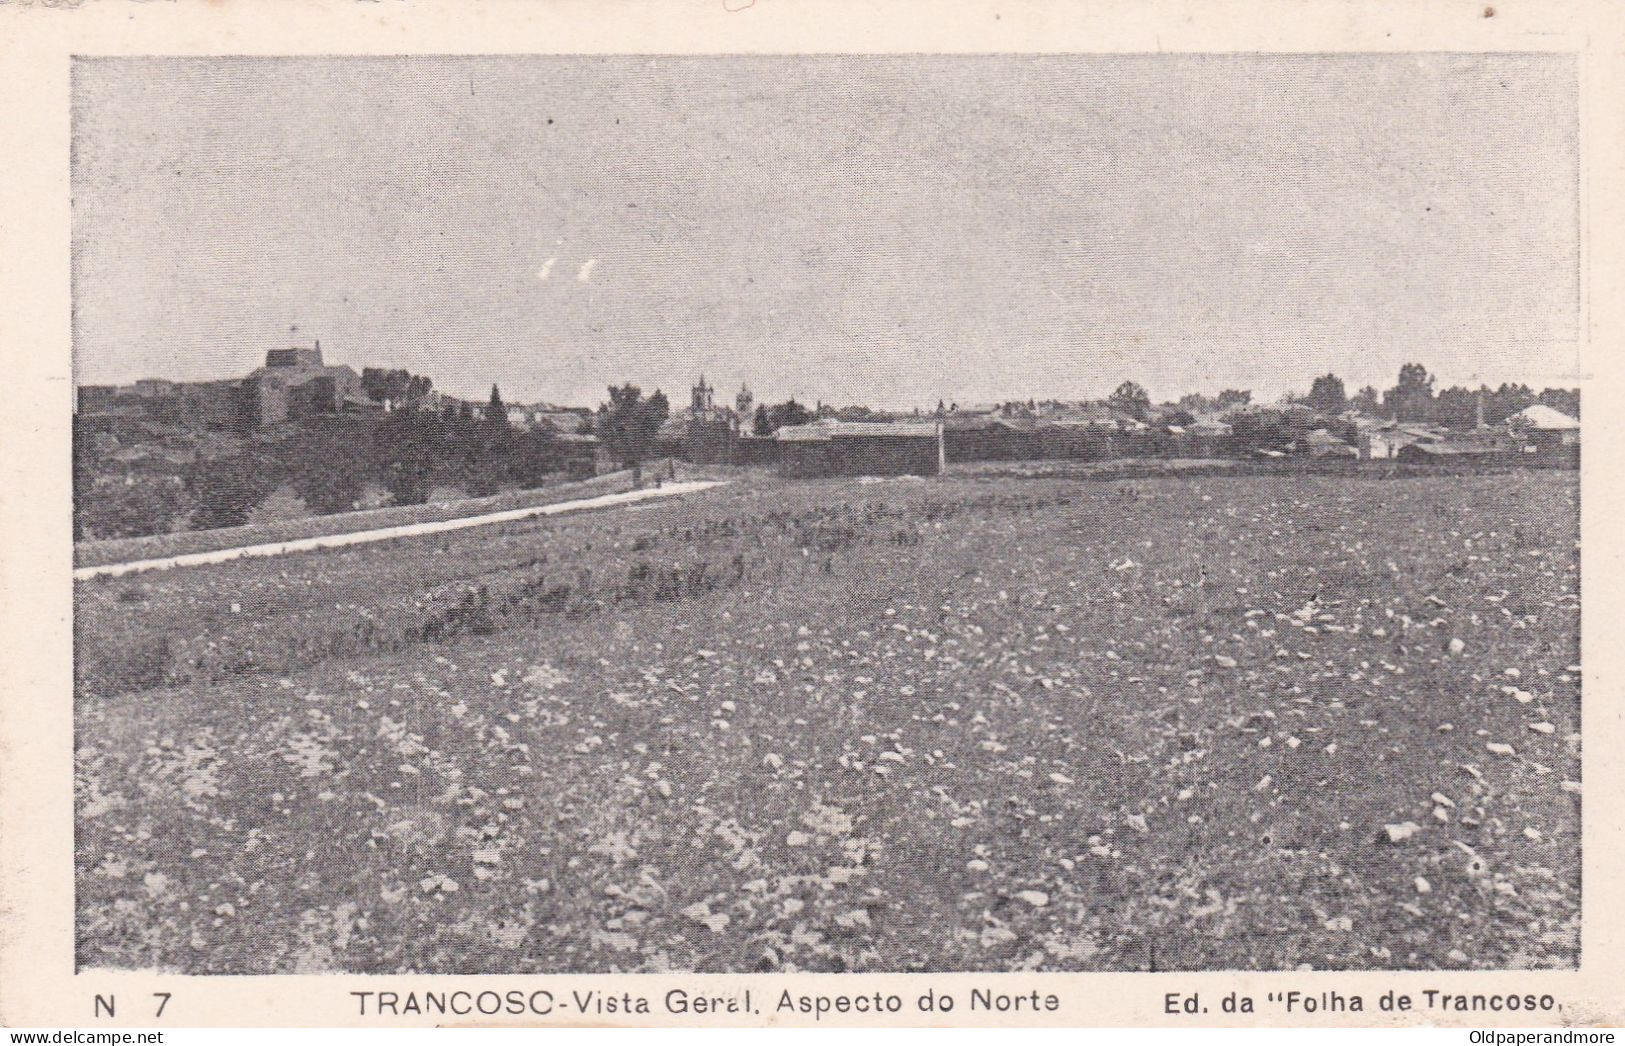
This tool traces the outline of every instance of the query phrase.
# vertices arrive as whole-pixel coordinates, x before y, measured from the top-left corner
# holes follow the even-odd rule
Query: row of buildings
[[[203,428],[268,428],[303,418],[348,412],[375,412],[384,409],[364,392],[360,375],[349,366],[325,364],[319,341],[312,346],[269,350],[264,365],[241,379],[189,383],[150,379],[125,386],[85,385],[76,387],[75,412],[81,418],[111,420],[127,418]]]
[[[952,462],[1093,459],[1124,457],[1203,458],[1328,458],[1426,463],[1529,460],[1566,463],[1578,460],[1580,422],[1544,404],[1530,405],[1499,426],[1479,425],[1465,430],[1399,422],[1351,411],[1324,418],[1305,408],[1241,408],[1221,417],[1181,417],[1178,422],[1140,420],[1101,404],[1053,405],[1043,410],[996,408],[962,411],[950,407],[934,414],[855,420],[819,409],[812,423],[783,426],[770,436],[756,436],[747,431],[748,411],[719,411],[703,378],[693,391],[690,410],[673,416],[662,433],[658,452],[698,462],[777,466],[786,475],[936,475]],[[748,403],[748,391],[741,391],[740,403]]]
[[[180,382],[147,378],[128,385],[82,385],[75,388],[75,412],[81,419],[111,421],[123,418],[196,428],[266,430],[288,423],[344,414],[379,414],[402,408],[439,412],[449,409],[483,420],[490,405],[431,391],[405,404],[375,399],[367,393],[362,377],[349,365],[325,363],[319,341],[312,346],[269,350],[263,365],[242,378],[201,382]],[[591,411],[586,408],[565,408],[542,404],[505,406],[508,423],[523,430],[547,426],[562,434],[578,434],[590,428]]]
[[[1580,440],[1580,421],[1549,406],[1535,403],[1511,415],[1501,427],[1479,423],[1471,429],[1455,429],[1429,424],[1400,422],[1347,411],[1342,419],[1354,438],[1345,440],[1324,427],[1307,433],[1300,449],[1314,457],[1333,456],[1363,460],[1421,462],[1514,456],[1554,457],[1577,454]]]
[[[1317,428],[1296,417],[1294,435],[1260,438],[1257,427],[1242,424],[1273,408],[1241,408],[1221,417],[1164,414],[1138,419],[1105,404],[1028,403],[969,410],[941,407],[934,413],[884,417],[865,410],[842,412],[818,404],[809,423],[782,426],[769,436],[752,433],[754,396],[742,385],[731,406],[717,403],[715,390],[702,375],[691,389],[688,405],[672,412],[657,435],[655,453],[703,464],[772,465],[791,475],[848,474],[937,474],[951,462],[1157,457],[1306,456],[1411,461],[1578,454],[1579,421],[1543,404],[1532,405],[1493,429],[1481,423],[1467,431],[1393,421],[1349,411]],[[324,362],[319,341],[312,346],[270,350],[263,365],[242,379],[193,383],[146,380],[127,386],[84,385],[77,389],[75,412],[86,421],[114,422],[125,417],[194,427],[263,429],[319,417],[406,409],[456,412],[483,419],[492,407],[431,391],[404,405],[372,399],[355,369]],[[511,405],[503,407],[508,425],[525,430],[545,427],[590,453],[592,412],[587,408]]]

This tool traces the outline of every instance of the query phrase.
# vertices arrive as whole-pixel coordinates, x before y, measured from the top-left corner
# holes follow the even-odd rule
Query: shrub
[[[277,445],[277,451],[291,480],[294,489],[309,510],[319,515],[353,511],[361,498],[370,472],[364,451],[350,432],[312,432]]]
[[[115,483],[76,490],[74,502],[74,526],[76,539],[99,539],[142,536],[169,532],[188,514],[191,504],[186,492],[180,487],[163,479],[138,479],[130,483]]]
[[[194,525],[201,529],[208,529],[243,525],[252,511],[261,504],[281,482],[281,469],[270,458],[249,451],[232,457],[200,460],[189,468],[185,477],[185,486],[196,502],[193,517]]]
[[[425,503],[433,486],[433,467],[426,462],[398,461],[391,466],[385,477],[385,484],[395,505],[417,505]]]

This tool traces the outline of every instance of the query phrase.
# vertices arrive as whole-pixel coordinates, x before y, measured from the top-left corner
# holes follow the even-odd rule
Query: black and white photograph
[[[76,970],[189,974],[795,974],[1578,970],[1581,959],[1581,454],[1584,327],[1581,69],[1574,53],[1402,51],[1361,53],[373,55],[78,55],[71,64],[73,959]]]

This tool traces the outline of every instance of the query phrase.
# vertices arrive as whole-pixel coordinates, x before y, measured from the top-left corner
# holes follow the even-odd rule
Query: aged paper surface
[[[715,3],[202,3],[0,7],[8,191],[0,205],[1,337],[13,394],[5,418],[0,1019],[9,1026],[392,1025],[1617,1025],[1622,926],[1617,538],[1621,305],[1621,12],[1607,3]],[[397,452],[420,414],[438,432],[487,433],[445,460],[397,456],[352,491],[333,477],[350,451]],[[620,382],[665,388],[671,410],[638,451],[636,403],[582,419]],[[304,447],[245,507],[250,462]],[[521,430],[514,452],[499,483],[481,470]],[[429,395],[363,365],[432,377]],[[1225,415],[1210,397],[1234,387],[1254,401]]]

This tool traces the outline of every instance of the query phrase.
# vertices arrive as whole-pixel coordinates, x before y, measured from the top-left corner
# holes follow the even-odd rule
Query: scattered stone
[[[1010,944],[1018,940],[1017,934],[1003,926],[993,926],[983,930],[980,937],[983,948],[991,949]]]
[[[1383,825],[1388,842],[1397,844],[1405,841],[1420,831],[1420,826],[1410,821],[1400,823]]]
[[[456,892],[459,888],[458,883],[449,877],[439,873],[430,875],[420,880],[419,886],[424,893],[432,893],[438,891],[444,893]]]
[[[727,913],[711,913],[707,903],[698,902],[683,908],[683,914],[692,920],[705,926],[714,933],[720,933],[727,927],[731,920]]]

